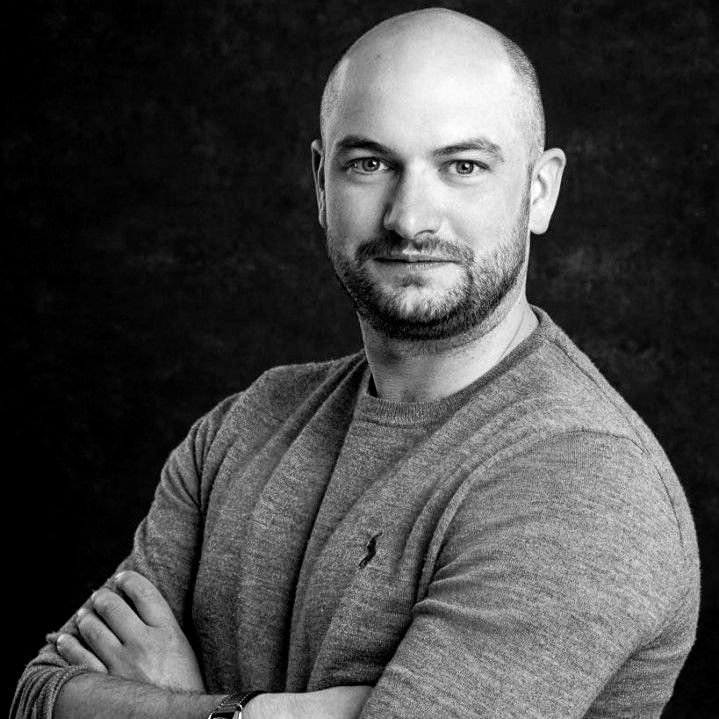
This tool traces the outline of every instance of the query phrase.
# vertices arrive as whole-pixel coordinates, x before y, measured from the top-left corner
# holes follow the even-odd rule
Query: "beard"
[[[477,260],[471,248],[446,241],[439,235],[429,235],[409,241],[390,231],[362,243],[350,259],[337,250],[342,244],[327,230],[327,248],[336,276],[353,303],[359,315],[365,319],[377,330],[394,339],[413,340],[440,340],[458,336],[488,322],[503,300],[516,286],[523,271],[527,250],[529,211],[528,192],[524,194],[520,212],[514,224],[505,234],[491,255]],[[372,257],[386,254],[407,246],[421,253],[435,253],[456,262],[461,271],[461,278],[449,287],[432,293],[428,292],[411,304],[407,302],[408,287],[425,285],[422,276],[408,273],[397,287],[385,288],[372,275],[366,264]]]

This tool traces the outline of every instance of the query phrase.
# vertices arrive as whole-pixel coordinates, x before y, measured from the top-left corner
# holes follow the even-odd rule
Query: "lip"
[[[413,254],[401,254],[399,255],[391,255],[375,256],[373,259],[378,262],[387,263],[420,264],[436,264],[454,262],[453,260],[443,257],[429,255]]]

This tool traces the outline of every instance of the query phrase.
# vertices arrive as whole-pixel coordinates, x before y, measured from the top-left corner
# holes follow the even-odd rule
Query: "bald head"
[[[488,25],[466,15],[446,9],[433,8],[411,12],[388,19],[371,29],[349,48],[332,70],[323,92],[320,117],[322,137],[325,144],[335,114],[347,90],[364,83],[369,84],[423,82],[422,67],[445,65],[447,70],[442,76],[450,85],[454,74],[475,72],[477,84],[489,76],[505,85],[513,98],[512,113],[525,139],[530,160],[536,158],[544,149],[545,128],[543,107],[535,69],[521,48],[504,35]]]

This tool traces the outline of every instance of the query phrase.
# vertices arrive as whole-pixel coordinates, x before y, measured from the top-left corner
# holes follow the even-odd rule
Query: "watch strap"
[[[209,715],[207,719],[241,719],[242,711],[252,699],[260,694],[265,693],[263,690],[253,690],[244,692],[235,692],[224,697],[221,701]]]

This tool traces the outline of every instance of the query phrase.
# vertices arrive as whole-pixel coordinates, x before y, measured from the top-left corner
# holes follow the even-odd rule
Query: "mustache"
[[[359,245],[355,253],[356,260],[361,263],[378,256],[388,255],[410,249],[414,252],[422,254],[438,256],[464,264],[472,263],[474,259],[474,253],[470,248],[457,246],[435,234],[425,234],[412,239],[404,238],[393,232],[389,232],[366,241]]]

